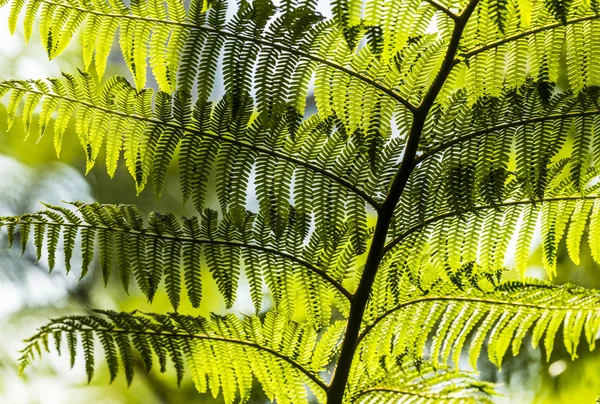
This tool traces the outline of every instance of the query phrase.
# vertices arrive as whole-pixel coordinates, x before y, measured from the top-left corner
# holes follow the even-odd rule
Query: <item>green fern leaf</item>
[[[97,311],[100,316],[84,317],[65,317],[53,320],[30,339],[21,359],[21,364],[27,367],[39,341],[65,333],[68,337],[70,350],[76,349],[77,335],[82,335],[85,357],[85,362],[89,377],[93,376],[94,357],[92,341],[96,335],[100,338],[112,377],[118,370],[116,363],[117,352],[120,357],[128,383],[132,381],[134,374],[134,348],[150,371],[153,356],[157,355],[164,364],[165,354],[172,362],[180,381],[186,367],[192,368],[195,383],[200,391],[206,391],[205,373],[216,375],[214,390],[222,392],[227,402],[233,402],[238,393],[243,397],[247,396],[254,377],[276,397],[286,397],[290,394],[298,399],[305,399],[306,392],[298,387],[307,383],[318,392],[327,386],[310,367],[317,338],[314,329],[288,320],[280,314],[269,312],[263,323],[255,317],[248,317],[242,321],[232,315],[221,317],[214,315],[209,319],[172,314],[168,315],[138,315],[105,311]],[[280,384],[273,390],[273,380],[255,365],[254,358],[260,358],[270,371],[285,372],[289,385]],[[308,355],[296,357],[286,355],[304,340]],[[335,345],[325,341],[320,350],[322,359],[331,358]],[[290,336],[289,332],[301,326],[302,332]],[[232,359],[233,354],[240,363],[233,365],[233,361],[222,361],[227,358]],[[203,355],[208,349],[215,357],[213,363],[210,355]],[[339,335],[340,327],[330,333]],[[232,367],[222,365],[230,362]]]

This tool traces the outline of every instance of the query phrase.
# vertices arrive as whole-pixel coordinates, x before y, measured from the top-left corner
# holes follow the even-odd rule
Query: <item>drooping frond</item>
[[[94,355],[96,341],[100,342],[112,381],[122,368],[129,384],[134,376],[134,351],[138,354],[148,371],[157,365],[161,372],[165,372],[168,360],[173,363],[179,384],[187,367],[199,392],[209,391],[216,397],[221,393],[226,403],[244,402],[248,399],[254,379],[258,380],[269,399],[284,403],[298,403],[307,401],[307,388],[322,401],[324,397],[326,386],[318,373],[324,370],[335,354],[342,327],[340,323],[334,323],[320,336],[312,327],[287,320],[286,316],[270,311],[262,321],[257,317],[247,317],[241,320],[233,315],[222,316],[214,315],[208,318],[177,315],[141,314],[105,311],[97,311],[97,316],[74,316],[55,319],[40,329],[38,333],[29,339],[20,359],[20,365],[22,372],[43,349],[48,350],[52,339],[56,350],[60,353],[66,339],[72,365],[76,360],[78,340],[82,343],[87,376],[91,381],[95,370]]]
[[[303,114],[306,94],[312,77],[316,75],[315,93],[321,115],[333,111],[353,131],[358,127],[366,132],[373,124],[381,134],[388,131],[391,115],[400,111],[397,106],[414,111],[440,64],[456,18],[465,5],[465,1],[442,1],[392,0],[383,7],[380,1],[350,2],[338,1],[333,4],[334,18],[326,22],[310,2],[289,2],[279,9],[267,0],[238,5],[234,18],[226,20],[226,6],[222,1],[211,2],[210,8],[196,0],[186,8],[182,2],[174,0],[163,3],[136,1],[127,6],[120,2],[64,0],[11,0],[10,28],[14,33],[19,15],[25,9],[24,28],[26,37],[30,37],[36,14],[41,14],[40,35],[50,57],[61,54],[79,27],[83,26],[83,58],[86,69],[95,58],[97,72],[102,76],[113,39],[118,35],[122,53],[140,91],[144,87],[147,58],[162,91],[170,92],[177,88],[187,91],[197,87],[199,98],[205,102],[212,91],[219,59],[222,54],[224,85],[230,91],[256,89],[259,108],[272,119],[285,112],[285,105],[292,105],[295,113]],[[527,77],[556,83],[564,38],[566,42],[568,78],[575,92],[597,83],[596,59],[600,51],[594,48],[598,29],[595,3],[582,1],[521,4],[516,0],[481,0],[463,34],[454,69],[446,81],[443,95],[452,92],[463,73],[470,103],[485,95],[499,95],[503,87],[519,87]],[[373,121],[373,111],[381,111],[380,125]],[[435,22],[438,30],[428,33]]]
[[[555,286],[549,283],[534,280],[523,282],[499,282],[495,275],[479,276],[470,264],[464,267],[460,272],[450,279],[444,276],[442,271],[438,271],[439,278],[433,277],[417,286],[410,275],[404,273],[398,281],[399,294],[395,302],[377,312],[373,311],[365,323],[361,336],[361,363],[375,368],[382,352],[403,353],[407,361],[423,357],[428,346],[428,355],[434,363],[445,363],[451,358],[455,365],[459,363],[459,358],[471,336],[469,352],[470,362],[474,369],[483,346],[486,341],[489,360],[499,367],[508,349],[515,355],[519,352],[526,334],[532,330],[532,344],[534,348],[543,343],[548,359],[553,349],[557,333],[562,328],[563,343],[572,358],[576,358],[580,339],[584,336],[590,348],[594,350],[596,337],[600,327],[600,292],[570,285]]]
[[[41,104],[40,125],[42,135],[57,111],[54,127],[55,147],[59,151],[64,133],[71,116],[77,116],[76,130],[85,152],[88,170],[93,166],[105,142],[108,173],[113,176],[122,151],[128,169],[140,191],[151,176],[157,196],[162,193],[168,168],[178,146],[181,186],[184,199],[192,199],[198,211],[204,208],[208,180],[215,169],[217,193],[223,211],[245,212],[246,192],[252,171],[261,213],[279,236],[290,214],[290,202],[293,197],[299,220],[307,226],[311,213],[315,214],[318,232],[323,237],[338,233],[345,222],[366,223],[367,205],[378,206],[378,200],[371,196],[380,184],[378,170],[382,164],[373,165],[334,117],[324,118],[314,115],[300,124],[292,115],[279,120],[275,127],[266,124],[266,114],[254,114],[252,99],[247,94],[239,95],[230,92],[216,105],[201,102],[192,107],[190,97],[182,93],[173,97],[159,92],[153,99],[150,90],[136,92],[124,78],[112,77],[99,92],[91,75],[83,73],[76,77],[65,74],[65,80],[35,81],[7,81],[0,84],[0,94],[10,92],[9,123],[14,119],[16,109],[21,101],[30,106],[23,120],[31,123],[34,107]],[[365,250],[364,230],[355,231],[357,253]],[[234,220],[244,214],[234,214]]]
[[[549,83],[557,83],[562,52],[566,49],[566,71],[571,88],[576,94],[587,86],[594,86],[599,84],[598,58],[600,54],[600,49],[596,40],[600,34],[597,6],[594,2],[580,1],[539,1],[528,3],[523,3],[516,0],[489,0],[480,2],[477,11],[470,20],[461,41],[462,48],[455,61],[456,74],[464,72],[469,104],[471,104],[480,97],[488,95],[497,96],[506,88],[519,87],[528,77]]]
[[[187,13],[182,2],[170,0],[164,3],[152,1],[132,1],[127,8],[123,2],[85,1],[18,0],[12,2],[9,23],[10,31],[14,33],[19,15],[24,11],[23,25],[26,41],[30,38],[38,13],[40,17],[39,29],[41,39],[50,59],[60,55],[70,43],[78,29],[83,28],[82,40],[83,44],[83,62],[87,70],[94,58],[96,71],[100,77],[104,74],[107,60],[117,33],[123,57],[134,78],[137,88],[142,90],[146,81],[146,67],[148,58],[154,74],[163,91],[170,91],[176,87],[176,78],[179,62],[179,58],[189,33]],[[199,7],[196,1],[192,8]]]
[[[403,108],[414,108],[394,88],[403,78],[389,69],[392,64],[385,63],[383,73],[377,66],[377,57],[355,58],[353,52],[358,44],[355,40],[349,48],[342,29],[332,21],[325,22],[310,2],[290,2],[291,7],[278,9],[268,0],[241,3],[232,19],[226,20],[226,5],[221,1],[212,2],[208,9],[201,0],[192,1],[187,10],[182,1],[172,0],[162,3],[147,1],[136,1],[127,6],[121,2],[65,0],[11,0],[10,28],[14,32],[19,15],[25,7],[24,26],[26,37],[30,37],[36,14],[41,14],[40,35],[50,57],[55,57],[65,49],[79,26],[83,26],[83,58],[86,69],[94,58],[98,75],[102,76],[113,39],[118,35],[122,54],[135,79],[137,90],[144,88],[147,58],[162,92],[169,92],[177,88],[186,91],[197,87],[200,101],[206,101],[211,93],[220,56],[225,52],[222,60],[225,86],[229,91],[257,89],[258,107],[272,118],[285,111],[285,104],[291,104],[295,113],[303,114],[310,80],[315,72],[335,75],[334,81],[325,88],[318,87],[317,94],[333,95],[343,108],[335,110],[340,115],[352,104],[345,100],[345,93],[335,89],[345,82],[353,82],[358,97],[366,86],[372,88],[373,105],[381,100],[392,110],[399,105]],[[423,34],[431,17],[431,10],[413,12],[411,7],[403,11],[411,19],[422,20],[421,24],[405,31],[404,38],[388,37],[385,41],[398,40],[393,50],[401,49],[409,37]],[[405,28],[411,26],[408,19]]]
[[[60,154],[64,135],[71,121],[75,116],[75,129],[86,155],[86,167],[88,171],[92,168],[102,147],[106,142],[106,160],[107,170],[110,176],[114,175],[122,151],[129,169],[139,189],[146,181],[144,160],[147,148],[147,133],[153,130],[152,122],[162,123],[161,118],[174,118],[165,114],[166,106],[157,99],[156,113],[152,113],[152,90],[135,91],[125,79],[117,77],[108,80],[102,89],[98,89],[95,80],[88,73],[82,73],[76,76],[65,74],[63,79],[33,80],[18,80],[4,81],[0,83],[0,95],[10,93],[8,123],[10,128],[14,120],[18,108],[22,102],[29,107],[23,109],[23,118],[26,128],[30,127],[36,108],[41,109],[38,119],[40,139],[53,122],[54,145],[56,152]]]
[[[512,200],[497,204],[476,206],[470,210],[459,213],[449,213],[435,216],[408,230],[389,243],[387,260],[382,266],[382,276],[389,277],[381,282],[394,282],[402,269],[410,270],[416,278],[421,277],[432,265],[444,268],[450,275],[468,263],[476,260],[478,269],[489,270],[501,270],[505,265],[506,255],[513,253],[508,244],[514,239],[516,243],[514,259],[515,267],[523,274],[529,259],[529,253],[536,224],[541,220],[543,264],[550,278],[556,274],[557,255],[559,243],[566,237],[569,255],[574,263],[579,263],[580,245],[586,224],[590,225],[588,241],[594,257],[598,259],[598,233],[596,216],[600,208],[600,194],[583,196],[556,196],[533,201],[528,199]]]
[[[320,326],[329,320],[333,292],[349,299],[350,293],[343,285],[344,278],[353,272],[356,263],[348,233],[339,238],[337,243],[325,247],[316,234],[305,247],[303,233],[292,218],[284,230],[284,236],[277,239],[265,224],[263,217],[246,212],[243,221],[244,227],[236,226],[228,214],[219,221],[216,211],[206,210],[200,219],[192,216],[179,221],[171,214],[150,213],[146,224],[136,207],[128,204],[124,206],[75,203],[76,211],[48,205],[47,210],[15,217],[0,218],[0,227],[5,227],[11,240],[18,233],[22,249],[26,248],[31,233],[39,260],[46,250],[50,271],[55,267],[57,247],[62,240],[66,269],[70,271],[72,254],[79,239],[83,266],[81,277],[85,276],[96,252],[99,260],[105,285],[116,270],[123,288],[128,291],[132,275],[142,291],[151,301],[163,280],[171,304],[176,311],[184,288],[193,307],[200,306],[202,291],[202,268],[208,269],[229,307],[235,299],[242,267],[249,281],[251,296],[257,312],[261,309],[263,281],[269,287],[279,308],[293,314],[296,296],[305,306],[309,319]]]
[[[401,201],[401,213],[406,214],[408,209],[413,209],[412,222],[417,223],[424,211],[434,209],[439,213],[449,209],[464,210],[480,201],[499,202],[506,198],[510,186],[518,186],[529,198],[542,198],[553,181],[551,165],[569,152],[571,156],[568,167],[571,173],[568,184],[578,191],[585,187],[593,163],[600,157],[598,153],[597,125],[599,113],[597,88],[590,88],[576,96],[566,92],[547,99],[540,88],[541,83],[529,82],[516,91],[510,89],[500,97],[483,100],[472,107],[465,104],[465,92],[456,93],[447,107],[441,107],[432,112],[425,130],[421,148],[422,152],[416,159],[417,166],[407,187],[407,191],[417,202],[416,207],[411,207],[408,203]],[[510,183],[511,177],[517,177],[519,184]],[[572,146],[565,143],[570,136],[573,140]],[[420,196],[416,194],[417,190],[422,191]]]
[[[430,362],[423,362],[416,365],[403,363],[401,357],[394,358],[383,355],[381,360],[379,369],[374,369],[372,373],[367,372],[365,367],[358,366],[353,375],[359,380],[353,380],[352,389],[348,394],[349,402],[366,404],[371,403],[389,404],[402,402],[437,403],[493,403],[492,398],[495,394],[492,384],[480,381],[472,374],[455,370],[435,368]]]
[[[599,156],[597,89],[591,88],[575,97],[567,92],[545,100],[536,84],[528,83],[519,92],[509,91],[498,99],[486,99],[469,108],[463,94],[457,93],[448,106],[434,111],[425,129],[421,156],[416,157],[416,165],[396,210],[392,239],[386,248],[394,257],[389,262],[410,268],[416,274],[421,273],[430,261],[453,272],[472,260],[485,269],[498,269],[504,266],[509,242],[516,236],[515,264],[521,272],[526,268],[533,232],[540,217],[542,222],[544,265],[551,277],[555,272],[556,255],[559,242],[566,235],[569,254],[575,263],[579,263],[579,248],[584,229],[597,196],[597,163]],[[594,246],[596,237],[590,233],[590,245]],[[595,230],[596,220],[590,222]]]

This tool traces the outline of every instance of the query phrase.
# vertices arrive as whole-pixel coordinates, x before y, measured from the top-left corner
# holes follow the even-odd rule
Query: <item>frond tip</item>
[[[326,386],[318,373],[332,360],[342,328],[334,323],[319,339],[317,332],[310,326],[287,320],[287,316],[270,311],[262,322],[258,317],[247,317],[241,320],[233,315],[222,316],[214,315],[208,318],[177,315],[141,314],[106,311],[96,311],[97,316],[78,316],[64,317],[52,320],[35,335],[28,340],[19,363],[22,372],[36,356],[41,356],[42,349],[49,350],[49,341],[53,339],[56,349],[60,354],[63,338],[67,340],[72,363],[75,361],[77,340],[81,339],[84,350],[84,360],[89,381],[94,375],[93,351],[95,339],[100,341],[112,381],[123,367],[128,383],[134,378],[134,350],[138,353],[147,370],[151,369],[157,360],[161,373],[166,370],[167,361],[171,361],[176,371],[179,384],[187,367],[199,392],[210,391],[215,397],[221,392],[226,403],[248,400],[254,377],[258,380],[268,397],[284,403],[296,403],[305,402],[307,393],[305,386],[322,401]]]

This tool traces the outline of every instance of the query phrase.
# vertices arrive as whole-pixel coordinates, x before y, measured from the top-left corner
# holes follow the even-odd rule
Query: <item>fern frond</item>
[[[435,366],[432,362],[425,361],[414,364],[403,363],[402,354],[396,357],[392,355],[381,355],[379,369],[373,369],[373,373],[368,373],[366,367],[358,365],[353,374],[357,379],[348,395],[351,402],[362,403],[386,403],[409,402],[413,401],[427,403],[492,403],[496,394],[491,383],[479,381],[474,374]],[[363,373],[357,376],[357,370]]]
[[[111,44],[118,30],[121,51],[129,69],[132,73],[138,90],[144,88],[147,58],[161,90],[169,93],[177,88],[189,92],[198,79],[200,101],[206,101],[213,85],[216,63],[223,48],[228,56],[224,59],[225,87],[230,90],[236,87],[249,92],[252,83],[252,75],[256,65],[262,77],[281,77],[280,85],[269,85],[263,80],[256,80],[260,111],[275,115],[287,103],[292,103],[302,115],[309,81],[316,66],[324,66],[375,88],[394,102],[410,109],[415,108],[394,90],[392,85],[380,81],[379,77],[363,74],[360,69],[349,68],[340,55],[322,55],[315,51],[320,47],[323,36],[342,37],[342,33],[330,22],[322,22],[323,18],[310,7],[303,5],[287,10],[281,15],[275,14],[274,6],[266,1],[256,5],[245,4],[231,21],[225,22],[226,6],[222,1],[213,2],[207,10],[200,1],[192,1],[187,14],[181,1],[173,1],[168,5],[142,1],[127,6],[120,2],[95,1],[82,3],[76,0],[53,1],[49,0],[15,0],[12,4],[10,26],[13,33],[22,7],[26,6],[25,32],[30,33],[36,12],[42,16],[41,37],[50,57],[58,56],[71,41],[78,26],[84,25],[84,62],[87,69],[94,55],[97,74],[103,76]],[[270,62],[275,55],[286,58],[286,62],[277,63],[272,72]],[[415,34],[427,28],[426,23]],[[269,99],[269,105],[259,101]],[[102,38],[97,42],[91,38]]]
[[[417,158],[418,170],[437,170],[438,173],[425,173],[431,177],[438,177],[438,184],[431,183],[427,186],[435,190],[442,188],[440,174],[454,170],[460,175],[469,175],[474,183],[470,190],[474,194],[466,195],[458,189],[454,191],[457,198],[472,204],[474,197],[485,198],[488,202],[501,200],[505,196],[508,177],[514,172],[531,198],[542,198],[551,181],[550,166],[563,152],[570,152],[571,183],[577,191],[585,187],[584,179],[590,167],[599,157],[590,144],[595,141],[599,112],[597,106],[598,95],[596,88],[588,88],[576,96],[569,92],[563,92],[546,101],[539,91],[539,83],[529,82],[516,91],[508,90],[499,97],[480,102],[472,108],[467,105],[464,92],[455,94],[449,105],[432,114],[426,133],[427,137],[422,146],[423,153]],[[516,142],[516,170],[511,159],[511,150]],[[575,140],[572,146],[566,146],[567,136],[572,136]],[[432,158],[442,162],[431,162]],[[440,196],[426,195],[431,198]],[[454,182],[458,180],[447,178]]]
[[[406,238],[411,246],[397,250],[400,263],[426,245],[445,252],[437,257],[438,262],[452,271],[471,261],[476,261],[483,268],[497,269],[503,266],[508,242],[517,235],[517,267],[524,269],[532,234],[539,215],[543,216],[544,264],[550,276],[554,274],[556,249],[563,235],[567,234],[570,254],[574,262],[578,262],[579,245],[592,202],[583,203],[588,199],[594,199],[598,174],[596,167],[599,156],[592,144],[596,144],[598,115],[596,88],[589,88],[575,96],[569,92],[561,93],[546,101],[540,93],[539,83],[528,82],[517,91],[508,90],[500,97],[481,100],[473,106],[468,106],[466,92],[457,91],[446,106],[437,105],[425,125],[422,153],[415,159],[415,166],[395,212],[395,224],[387,251]],[[417,259],[407,265],[417,272]],[[566,232],[569,219],[572,224]],[[573,143],[566,142],[571,136]]]
[[[362,200],[353,204],[353,209],[346,212],[340,198],[336,196],[337,206],[333,211],[329,199],[308,199],[310,194],[297,193],[297,208],[304,221],[315,211],[323,224],[319,229],[323,235],[340,226],[343,221],[361,221],[366,214],[366,203],[376,207],[380,203],[369,194],[376,181],[376,175],[368,177],[369,163],[361,154],[354,142],[348,142],[347,137],[334,118],[323,118],[315,115],[303,122],[294,132],[290,132],[290,122],[280,119],[275,127],[268,123],[269,115],[254,116],[252,100],[246,95],[228,93],[217,105],[198,103],[193,108],[188,94],[182,93],[172,97],[164,93],[156,94],[152,113],[152,95],[148,89],[138,93],[122,77],[112,77],[97,94],[92,87],[93,79],[85,72],[76,77],[65,74],[65,81],[51,80],[51,88],[43,81],[5,81],[0,86],[12,92],[8,111],[15,110],[22,99],[41,96],[42,105],[58,111],[54,132],[57,152],[71,115],[78,116],[76,130],[86,154],[87,170],[92,168],[106,138],[109,175],[113,175],[122,147],[126,165],[140,192],[150,176],[153,180],[155,193],[160,196],[164,186],[168,166],[174,157],[176,148],[180,145],[181,188],[185,197],[191,197],[199,211],[204,208],[206,185],[211,173],[216,170],[218,191],[222,209],[242,212],[246,199],[245,190],[255,164],[261,212],[278,235],[287,219],[293,177],[302,182],[301,188],[324,194],[336,192],[340,195],[355,194]],[[270,191],[269,179],[277,181],[277,192]],[[277,175],[273,178],[272,167],[280,167],[275,170]]]
[[[11,235],[19,230],[22,248],[26,246],[29,234],[33,229],[36,252],[40,259],[44,245],[51,270],[54,266],[58,243],[62,240],[65,251],[65,264],[68,269],[77,236],[82,238],[81,251],[83,258],[82,278],[86,274],[96,251],[99,256],[104,284],[108,282],[112,272],[118,269],[122,285],[127,292],[132,274],[144,294],[152,300],[163,278],[168,296],[173,308],[177,311],[183,284],[193,307],[199,307],[201,300],[202,269],[205,264],[215,280],[229,308],[235,299],[239,274],[243,265],[248,279],[265,279],[274,294],[282,288],[291,293],[281,304],[286,304],[297,293],[310,293],[304,299],[312,309],[307,311],[310,319],[322,325],[329,317],[322,313],[330,304],[330,294],[334,291],[349,299],[351,294],[342,284],[347,271],[352,267],[356,255],[347,256],[341,269],[325,260],[332,253],[320,246],[315,248],[316,241],[309,243],[309,247],[303,247],[304,235],[295,233],[299,230],[292,221],[284,230],[287,237],[276,239],[262,217],[245,212],[243,221],[247,224],[240,230],[227,215],[219,222],[217,212],[207,210],[199,221],[197,217],[183,218],[183,225],[171,214],[151,213],[146,226],[134,205],[110,205],[73,203],[76,213],[66,208],[48,205],[45,211],[14,217],[0,217],[0,227],[6,227]],[[252,295],[257,311],[261,308],[262,292]],[[283,271],[297,273],[298,279],[309,281],[306,285],[300,284]]]
[[[517,237],[517,251],[526,251],[528,255],[519,259],[520,268],[527,260],[535,223],[541,220],[543,229],[543,248],[544,266],[549,276],[555,276],[556,257],[558,245],[567,234],[570,253],[576,263],[579,256],[578,247],[583,236],[581,228],[589,219],[588,215],[592,205],[600,196],[596,195],[580,196],[556,196],[538,200],[511,200],[498,204],[477,206],[468,211],[447,213],[433,217],[407,230],[388,243],[386,250],[388,257],[385,266],[394,265],[406,266],[416,273],[420,273],[422,266],[427,264],[414,258],[427,251],[422,250],[425,245],[434,250],[445,245],[444,256],[436,258],[439,264],[447,268],[450,273],[475,260],[483,270],[502,270],[508,251],[508,244],[513,237]],[[451,238],[459,241],[453,244]]]
[[[32,243],[36,259],[46,258],[51,271],[55,266],[61,240],[67,272],[76,246],[81,250],[82,278],[97,257],[105,286],[118,268],[120,284],[128,291],[132,276],[150,302],[162,288],[176,312],[184,288],[193,307],[201,305],[205,273],[209,273],[230,309],[235,299],[243,270],[256,313],[261,310],[265,283],[277,308],[264,318],[225,316],[198,317],[108,312],[56,319],[29,340],[20,363],[23,369],[52,338],[58,351],[64,339],[73,366],[81,343],[88,381],[94,376],[97,336],[104,351],[111,381],[122,368],[129,384],[134,376],[136,355],[147,369],[172,362],[179,383],[188,367],[199,391],[223,396],[224,403],[248,400],[255,377],[271,401],[307,402],[310,389],[319,402],[491,402],[492,387],[457,369],[466,341],[473,369],[485,344],[490,360],[499,367],[509,347],[517,354],[527,333],[550,355],[560,330],[567,350],[574,359],[583,334],[592,350],[600,328],[598,291],[533,281],[502,282],[510,242],[515,241],[515,267],[524,275],[535,228],[542,231],[542,262],[550,278],[556,274],[558,248],[563,238],[572,261],[577,264],[586,227],[593,259],[600,260],[600,139],[600,68],[600,26],[597,0],[388,0],[332,0],[333,19],[319,15],[316,0],[242,1],[233,10],[222,1],[138,0],[0,0],[0,6],[10,3],[9,28],[12,33],[24,12],[24,35],[29,40],[38,14],[41,39],[50,59],[61,54],[81,27],[84,71],[95,61],[96,73],[102,78],[113,41],[117,40],[135,85],[120,77],[109,78],[101,88],[91,74],[64,75],[64,79],[0,81],[0,96],[6,96],[8,127],[21,114],[26,137],[30,135],[37,111],[41,137],[54,119],[54,147],[59,154],[71,116],[90,171],[105,147],[107,172],[113,177],[122,154],[139,193],[151,179],[157,198],[163,193],[172,161],[178,159],[182,197],[193,202],[201,217],[177,219],[171,214],[150,213],[146,221],[134,206],[73,203],[77,209],[50,206],[38,213],[0,219],[10,245],[18,232],[22,252]],[[205,207],[209,180],[213,178],[221,215]],[[144,87],[148,62],[158,84],[158,93]],[[256,191],[258,214],[246,212],[249,190]],[[336,362],[330,386],[318,376]],[[558,85],[562,62],[569,82],[566,91]],[[318,112],[304,111],[311,91]],[[209,101],[222,87],[225,91],[221,101]],[[289,321],[304,310],[307,322]],[[370,230],[370,212],[378,218]],[[346,320],[334,323],[334,312]]]
[[[555,2],[551,1],[528,8],[516,1],[508,1],[503,14],[503,20],[509,23],[502,26],[491,26],[490,13],[497,15],[497,6],[491,7],[497,1],[490,1],[487,9],[472,19],[462,40],[465,45],[464,51],[458,55],[455,64],[458,69],[466,72],[466,86],[468,90],[470,104],[482,96],[499,94],[503,88],[512,88],[520,86],[528,76],[545,82],[556,83],[564,40],[566,46],[567,56],[566,60],[569,83],[576,94],[587,86],[594,86],[598,84],[596,62],[597,50],[596,45],[591,39],[598,35],[599,23],[595,8],[592,4],[578,1],[570,2]]]
[[[107,311],[96,311],[97,316],[73,316],[54,319],[40,329],[38,333],[26,341],[28,345],[23,349],[20,364],[21,372],[44,350],[49,350],[48,341],[52,338],[60,347],[62,336],[74,341],[79,336],[83,337],[84,358],[89,380],[93,377],[94,364],[92,354],[96,337],[100,340],[113,378],[121,370],[117,362],[122,362],[129,384],[134,376],[133,368],[129,368],[133,353],[137,351],[146,366],[146,370],[150,371],[155,360],[159,359],[160,371],[164,372],[167,359],[171,361],[177,372],[179,384],[187,367],[197,388],[202,393],[209,391],[216,397],[221,393],[226,403],[247,400],[254,379],[258,380],[267,396],[280,402],[295,403],[308,401],[306,387],[322,401],[327,387],[315,369],[321,369],[325,363],[331,360],[337,348],[337,344],[323,346],[316,331],[308,325],[294,322],[275,312],[268,312],[264,320],[254,317],[247,317],[241,320],[233,315],[219,316],[214,314],[209,318],[186,316],[173,313],[168,315],[131,313]],[[313,355],[314,346],[320,346],[321,355]],[[339,326],[335,323],[331,328],[339,330]]]
[[[555,286],[547,282],[535,281],[497,283],[495,279],[474,275],[468,270],[464,270],[451,280],[440,280],[424,284],[419,290],[405,275],[400,281],[401,296],[396,306],[388,308],[367,320],[361,335],[363,356],[373,355],[373,342],[381,349],[383,341],[390,341],[390,336],[394,336],[394,345],[382,350],[407,351],[407,360],[422,357],[426,344],[431,335],[430,359],[435,363],[446,363],[450,358],[457,364],[468,337],[474,335],[469,350],[470,362],[474,369],[485,341],[490,361],[499,367],[510,346],[514,356],[518,353],[526,333],[533,329],[532,345],[535,349],[542,342],[546,350],[546,358],[550,357],[555,341],[557,331],[562,327],[565,347],[574,360],[577,356],[577,350],[581,336],[585,335],[591,350],[595,348],[595,337],[599,327],[598,292],[570,285]]]

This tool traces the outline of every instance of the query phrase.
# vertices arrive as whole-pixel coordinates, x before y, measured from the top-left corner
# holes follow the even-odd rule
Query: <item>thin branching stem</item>
[[[423,0],[438,10],[443,12],[445,14],[452,19],[456,21],[457,20],[459,16],[454,13],[451,11],[446,7],[434,0]]]
[[[512,35],[506,37],[501,39],[473,49],[465,53],[460,55],[460,58],[455,59],[454,64],[458,64],[478,54],[494,48],[496,48],[504,44],[542,32],[549,30],[558,28],[562,26],[570,25],[582,22],[595,20],[600,18],[600,14],[596,14],[589,16],[571,19],[566,21],[565,23],[559,22],[535,28]]]
[[[600,110],[592,110],[594,111],[577,112],[573,112],[561,114],[555,114],[542,117],[521,120],[495,126],[474,132],[451,140],[434,147],[417,157],[414,162],[415,166],[418,165],[428,158],[457,144],[494,132],[535,123],[579,117],[595,116],[600,114]]]
[[[414,161],[425,122],[429,112],[454,66],[454,60],[465,27],[479,0],[471,0],[455,21],[455,25],[439,70],[413,116],[413,121],[406,144],[400,168],[393,181],[389,192],[379,211],[376,227],[363,272],[352,301],[345,334],[342,342],[340,354],[328,392],[328,404],[339,404],[343,402],[345,390],[356,349],[365,309],[371,294],[372,287],[386,243],[388,230],[393,218],[393,213],[407,183],[414,166]]]

